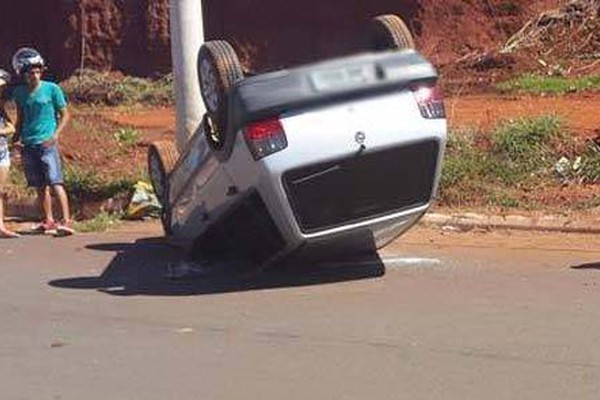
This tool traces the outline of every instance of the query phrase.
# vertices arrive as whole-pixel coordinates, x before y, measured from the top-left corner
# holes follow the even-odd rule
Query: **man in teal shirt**
[[[36,188],[40,205],[45,220],[34,230],[46,233],[51,233],[61,235],[69,235],[74,233],[70,213],[67,193],[64,189],[60,156],[58,145],[60,134],[65,127],[69,118],[66,99],[62,90],[58,85],[41,79],[44,69],[44,61],[34,49],[22,49],[26,54],[19,59],[19,51],[14,58],[21,62],[14,65],[17,72],[25,82],[13,89],[12,96],[17,106],[17,129],[12,141],[22,144],[22,157],[25,174],[29,186]],[[50,188],[56,194],[62,214],[62,220],[57,224],[53,216],[52,199]]]

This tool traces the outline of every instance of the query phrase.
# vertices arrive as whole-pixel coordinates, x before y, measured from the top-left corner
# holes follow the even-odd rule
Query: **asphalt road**
[[[181,255],[157,238],[159,230],[154,226],[121,233],[80,235],[69,238],[30,237],[0,242],[0,399],[394,399],[597,399],[600,389],[600,240],[592,236],[439,231],[417,228],[381,252],[382,263],[370,260],[282,268],[252,279],[165,279],[169,264]]]

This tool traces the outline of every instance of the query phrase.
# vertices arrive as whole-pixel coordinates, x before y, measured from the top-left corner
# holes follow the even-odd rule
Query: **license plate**
[[[374,65],[362,65],[325,70],[316,71],[311,74],[311,79],[316,90],[321,92],[336,91],[358,87],[368,84],[372,84],[378,80]]]

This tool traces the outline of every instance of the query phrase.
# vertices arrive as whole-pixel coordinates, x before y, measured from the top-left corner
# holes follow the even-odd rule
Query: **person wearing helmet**
[[[10,161],[8,142],[8,135],[14,134],[15,130],[4,108],[3,95],[6,87],[11,79],[10,74],[0,68],[0,238],[15,238],[20,236],[18,234],[8,229],[4,223],[4,207],[5,187],[8,180],[9,173]]]
[[[13,137],[13,142],[21,148],[23,165],[28,185],[36,189],[41,210],[43,214],[43,222],[34,228],[35,232],[56,234],[60,236],[73,234],[68,198],[63,182],[61,161],[58,146],[59,138],[69,119],[66,97],[59,85],[41,79],[46,66],[40,54],[33,49],[26,48],[18,50],[13,59],[13,66],[23,82],[14,88],[11,95],[17,106],[17,114],[16,133]],[[57,198],[62,215],[60,223],[56,223],[53,214],[51,188]]]

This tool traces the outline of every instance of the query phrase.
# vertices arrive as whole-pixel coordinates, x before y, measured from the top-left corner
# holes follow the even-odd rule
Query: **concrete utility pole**
[[[199,127],[205,108],[201,97],[197,72],[197,57],[199,49],[204,41],[202,0],[170,0],[170,23],[171,47],[176,107],[176,131],[177,147],[181,153],[184,149],[189,138]]]

